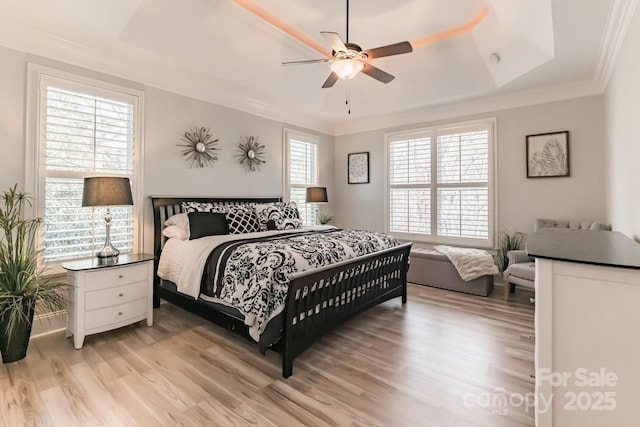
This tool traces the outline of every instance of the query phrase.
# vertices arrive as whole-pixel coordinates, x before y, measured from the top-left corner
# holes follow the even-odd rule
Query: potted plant
[[[27,204],[31,205],[31,198],[26,192],[17,191],[17,184],[0,195],[0,350],[4,364],[14,362],[26,356],[36,304],[40,308],[51,311],[62,309],[66,306],[65,284],[44,277],[38,267],[38,252],[36,246],[36,236],[43,218],[24,219],[24,209]]]
[[[326,211],[318,211],[317,216],[317,220],[319,224],[324,225],[328,224],[332,221],[333,217],[333,216],[330,212]]]
[[[515,231],[509,228],[500,232],[497,255],[498,261],[498,266],[501,273],[505,271],[508,266],[508,259],[507,254],[509,251],[522,249],[526,238],[526,234],[521,232]]]

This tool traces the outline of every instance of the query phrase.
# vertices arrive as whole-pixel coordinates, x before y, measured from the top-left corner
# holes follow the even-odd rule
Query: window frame
[[[305,188],[311,186],[315,186],[319,185],[320,179],[320,151],[319,136],[296,130],[285,128],[283,132],[284,147],[283,154],[284,173],[283,180],[283,201],[290,202],[291,187],[300,188]],[[290,179],[290,166],[289,162],[290,150],[290,144],[291,140],[296,140],[315,145],[316,149],[316,183],[295,184],[291,184]],[[312,205],[308,207],[311,211],[311,215],[314,220],[312,224],[302,224],[306,226],[316,224],[317,206]],[[307,208],[307,203],[302,207]],[[297,206],[301,210],[301,206]]]
[[[432,244],[440,244],[495,249],[497,222],[497,163],[497,122],[496,117],[476,120],[431,126],[384,133],[385,143],[385,195],[384,199],[385,231],[401,240]],[[488,216],[488,239],[479,239],[462,237],[442,236],[437,235],[437,219],[438,215],[437,198],[438,188],[457,187],[464,187],[464,183],[437,183],[437,137],[445,135],[466,132],[485,127],[488,131]],[[390,151],[391,143],[403,138],[409,139],[417,136],[425,136],[430,138],[431,146],[431,179],[429,184],[416,184],[414,188],[428,188],[431,192],[430,196],[431,216],[430,220],[431,234],[395,232],[390,231],[390,198],[392,186],[390,182]],[[470,186],[479,186],[475,184]]]
[[[145,99],[143,91],[136,89],[34,63],[27,63],[27,102],[25,162],[25,191],[32,195],[34,203],[26,214],[32,217],[44,217],[46,170],[40,170],[45,167],[44,159],[46,148],[46,141],[41,136],[42,119],[41,114],[41,86],[45,80],[50,78],[64,80],[71,86],[76,86],[81,91],[95,95],[105,95],[117,100],[119,96],[135,98],[134,109],[134,129],[133,166],[130,178],[134,203],[132,207],[132,220],[133,232],[132,253],[142,252],[143,244],[143,205],[144,149],[144,107]],[[62,273],[61,264],[67,260],[44,262],[44,257],[40,256],[39,265],[52,273]],[[38,249],[44,249],[44,226],[38,234]],[[79,172],[77,176],[113,176],[107,173],[91,173]]]

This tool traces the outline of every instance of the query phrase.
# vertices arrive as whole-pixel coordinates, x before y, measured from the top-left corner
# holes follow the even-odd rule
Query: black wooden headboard
[[[182,203],[190,201],[205,203],[228,204],[265,203],[282,201],[282,197],[251,197],[245,198],[235,197],[231,198],[201,197],[167,197],[151,196],[153,206],[154,228],[154,255],[159,258],[165,239],[162,235],[162,231],[164,227],[164,222],[171,216],[183,212]]]

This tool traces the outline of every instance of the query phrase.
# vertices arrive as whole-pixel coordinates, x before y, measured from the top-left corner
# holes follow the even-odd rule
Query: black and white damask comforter
[[[311,230],[298,230],[285,232],[253,233],[242,239],[235,238],[231,241],[212,243],[208,245],[198,242],[208,238],[193,240],[202,250],[208,250],[202,277],[199,297],[205,300],[234,307],[244,315],[252,337],[257,341],[270,320],[279,315],[284,309],[288,288],[288,276],[293,273],[307,271],[375,252],[398,245],[397,240],[389,235],[375,232],[340,229]],[[180,292],[186,293],[178,281],[174,280]],[[161,257],[159,271],[161,276],[163,261]],[[163,255],[167,248],[166,244]]]

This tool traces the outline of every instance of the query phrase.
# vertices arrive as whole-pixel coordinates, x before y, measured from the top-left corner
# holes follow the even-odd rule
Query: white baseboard
[[[39,314],[34,317],[31,334],[31,338],[35,338],[41,336],[61,331],[66,329],[67,313],[66,309],[53,312]]]

